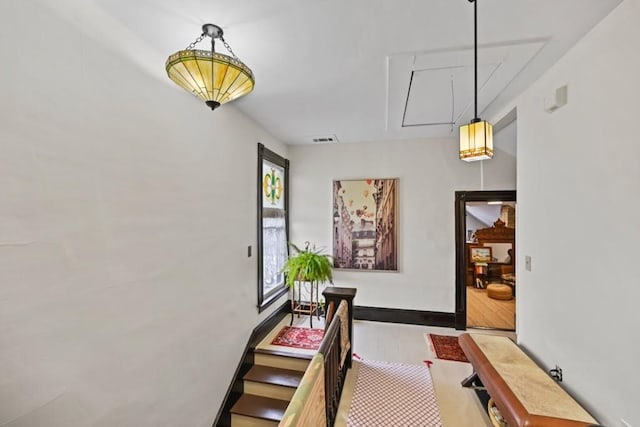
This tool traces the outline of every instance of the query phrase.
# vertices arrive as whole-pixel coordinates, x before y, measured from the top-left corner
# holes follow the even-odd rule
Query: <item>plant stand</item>
[[[313,328],[313,315],[315,314],[319,321],[320,317],[320,306],[318,292],[318,282],[310,282],[310,289],[309,301],[302,301],[302,291],[303,283],[309,283],[307,282],[296,281],[292,287],[291,306],[291,316],[290,327],[293,323],[295,314],[297,314],[299,319],[301,313],[309,316],[310,322],[310,328]],[[296,299],[296,287],[298,291]]]

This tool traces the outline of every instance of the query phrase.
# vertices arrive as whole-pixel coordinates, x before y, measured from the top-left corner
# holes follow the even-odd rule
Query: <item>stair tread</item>
[[[304,372],[293,370],[273,367],[260,365],[253,365],[251,368],[243,378],[246,381],[250,381],[277,385],[286,387],[297,388],[299,385]]]
[[[314,355],[312,354],[297,353],[277,350],[264,349],[260,348],[254,349],[254,353],[271,355],[283,357],[287,357],[296,359],[311,360]]]
[[[231,414],[242,415],[257,418],[275,421],[280,421],[289,403],[286,401],[255,395],[243,394],[230,410]]]

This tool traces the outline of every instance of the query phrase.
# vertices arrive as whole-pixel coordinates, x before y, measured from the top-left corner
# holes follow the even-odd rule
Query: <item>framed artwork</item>
[[[472,263],[479,262],[492,262],[492,247],[486,247],[478,246],[469,248],[470,254],[470,258]]]
[[[398,271],[397,225],[398,211],[398,178],[386,179],[338,180],[333,182],[333,253],[335,269],[351,269],[373,271]]]

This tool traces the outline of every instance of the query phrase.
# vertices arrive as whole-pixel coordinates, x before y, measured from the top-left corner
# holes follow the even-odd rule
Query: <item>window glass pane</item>
[[[275,208],[284,210],[285,206],[285,194],[284,189],[285,184],[284,169],[272,163],[265,160],[263,161],[262,182],[262,188],[263,208]]]
[[[285,213],[283,209],[263,209],[263,246],[264,250],[263,255],[263,292],[266,297],[275,288],[284,284],[284,274],[280,272],[287,258],[287,243]]]

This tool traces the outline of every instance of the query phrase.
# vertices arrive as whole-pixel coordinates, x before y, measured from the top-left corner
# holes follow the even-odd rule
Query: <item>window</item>
[[[259,142],[258,147],[258,305],[259,311],[263,310],[287,292],[284,275],[280,272],[288,256],[288,183],[289,161],[266,148]]]

